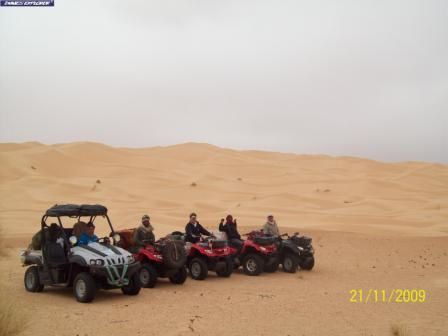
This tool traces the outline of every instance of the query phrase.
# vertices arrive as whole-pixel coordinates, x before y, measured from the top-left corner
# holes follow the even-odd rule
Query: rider
[[[144,247],[149,243],[153,243],[155,240],[154,229],[150,222],[150,218],[146,213],[142,218],[142,224],[135,230],[134,235],[134,241],[135,247],[140,248]]]
[[[243,242],[241,239],[241,235],[239,233],[237,229],[237,223],[236,219],[233,219],[233,216],[229,214],[226,218],[224,223],[224,219],[222,218],[220,223],[219,226],[219,231],[224,232],[227,234],[227,238],[230,246],[235,247],[238,249],[242,248]]]
[[[280,234],[277,223],[275,220],[273,215],[269,215],[267,218],[267,222],[264,225],[262,230],[265,235],[269,235],[271,236],[278,237],[281,235]]]
[[[201,234],[202,235],[211,236],[211,233],[204,228],[197,220],[197,216],[195,212],[190,214],[190,219],[185,228],[186,236],[186,240],[187,242],[196,243],[200,241]]]
[[[94,234],[95,230],[95,225],[91,222],[90,222],[86,224],[86,232],[82,233],[78,241],[78,245],[87,245],[90,243],[94,242],[98,242],[98,237]]]

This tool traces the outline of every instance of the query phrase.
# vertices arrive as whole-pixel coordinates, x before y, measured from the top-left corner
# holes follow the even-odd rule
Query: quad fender
[[[255,246],[251,245],[247,245],[245,244],[241,252],[241,255],[245,255],[251,253],[258,253],[259,251]]]
[[[161,264],[163,261],[163,259],[161,254],[157,252],[157,253],[150,251],[144,248],[141,248],[139,251],[137,259],[142,262],[148,261],[152,261]]]
[[[293,244],[290,244],[286,243],[288,244],[283,244],[280,250],[282,254],[284,254],[288,252],[297,255],[301,255],[301,252],[297,246]]]
[[[192,244],[189,251],[188,258],[192,258],[198,255],[206,255],[205,251],[204,253],[204,248],[198,246],[194,244]]]

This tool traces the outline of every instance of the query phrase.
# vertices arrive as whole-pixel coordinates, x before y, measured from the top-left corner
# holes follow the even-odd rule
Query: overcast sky
[[[55,8],[0,8],[0,142],[39,141],[45,143],[80,141],[95,141],[117,146],[144,147],[194,141],[234,148],[271,150],[311,154],[352,155],[389,161],[418,160],[448,163],[448,1],[418,0],[330,1],[159,0],[106,0],[55,0]]]

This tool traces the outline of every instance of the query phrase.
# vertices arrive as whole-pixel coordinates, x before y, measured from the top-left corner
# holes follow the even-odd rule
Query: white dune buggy
[[[120,288],[125,295],[137,295],[141,287],[138,277],[138,272],[141,266],[139,262],[135,261],[132,254],[116,245],[120,238],[115,232],[107,213],[107,208],[101,205],[56,205],[47,210],[41,221],[40,242],[40,249],[29,249],[21,253],[23,264],[29,266],[25,272],[24,281],[26,290],[30,292],[41,292],[45,286],[73,287],[74,295],[79,302],[90,302],[94,299],[97,289],[111,289]],[[93,223],[98,216],[106,219],[111,231],[108,237],[100,238],[98,242],[83,245],[77,244],[77,239],[73,232],[75,228],[64,228],[61,221],[63,217],[76,219],[77,223],[84,223],[81,218]],[[49,226],[47,222],[49,218],[56,218],[57,222]]]

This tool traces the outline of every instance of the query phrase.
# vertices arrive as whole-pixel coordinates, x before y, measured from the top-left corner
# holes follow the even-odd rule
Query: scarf
[[[153,228],[151,224],[150,223],[148,227],[147,227],[143,224],[141,224],[140,229],[141,229],[145,232],[147,233],[151,233],[153,230]]]

